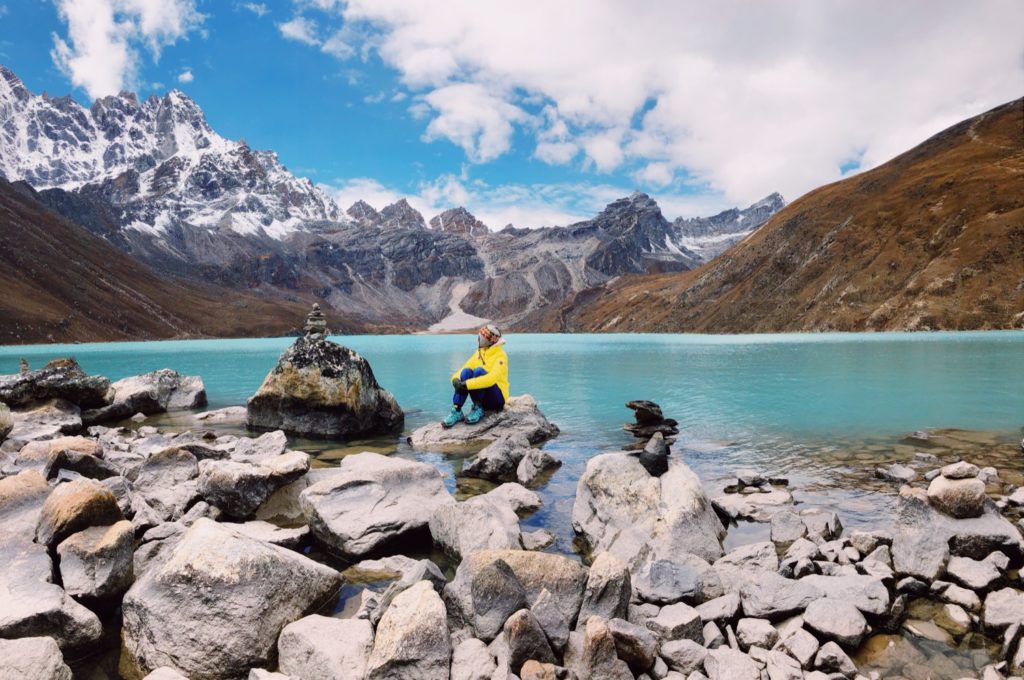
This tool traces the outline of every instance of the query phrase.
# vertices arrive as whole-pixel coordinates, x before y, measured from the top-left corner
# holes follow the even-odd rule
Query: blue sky
[[[494,227],[562,223],[590,215],[616,197],[640,188],[658,199],[669,219],[748,204],[777,189],[790,200],[813,188],[884,161],[951,124],[1024,93],[1024,3],[999,0],[976,2],[836,2],[695,3],[650,1],[641,6],[609,0],[504,3],[455,0],[425,4],[411,0],[286,0],[264,3],[198,0],[0,0],[0,61],[16,72],[32,91],[74,95],[82,103],[122,87],[147,95],[178,87],[198,102],[219,134],[273,150],[294,173],[312,178],[346,206],[359,196],[378,207],[404,194],[427,215],[463,203]]]

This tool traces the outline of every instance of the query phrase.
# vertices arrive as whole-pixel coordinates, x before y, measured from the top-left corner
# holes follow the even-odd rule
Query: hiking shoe
[[[467,424],[476,424],[481,420],[485,413],[483,408],[479,405],[475,405],[471,411],[465,419]]]
[[[465,417],[461,409],[453,406],[451,412],[443,419],[442,424],[444,428],[450,428],[459,422],[464,420]]]

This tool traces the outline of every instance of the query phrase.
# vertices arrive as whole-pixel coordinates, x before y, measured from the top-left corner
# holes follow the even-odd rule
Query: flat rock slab
[[[476,450],[506,435],[521,435],[531,444],[536,445],[551,439],[559,434],[559,428],[548,420],[538,408],[536,400],[531,395],[511,396],[501,412],[488,412],[480,422],[472,425],[462,422],[451,428],[445,428],[438,422],[417,429],[407,440],[415,450],[441,452],[466,452]]]
[[[780,511],[787,510],[793,506],[793,498],[790,492],[784,489],[773,489],[766,493],[753,493],[749,494],[735,493],[723,494],[715,497],[714,501],[734,519],[744,519],[761,522],[771,521],[774,515]]]

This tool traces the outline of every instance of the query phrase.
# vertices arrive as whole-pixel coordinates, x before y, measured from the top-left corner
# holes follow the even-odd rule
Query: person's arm
[[[467,368],[474,369],[477,361],[477,356],[474,352],[465,363],[457,370],[452,374],[451,378],[454,382],[454,380],[460,377],[462,370]]]
[[[468,390],[485,389],[496,384],[503,378],[507,376],[507,358],[503,353],[497,360],[490,370],[485,375],[472,378],[465,383]]]

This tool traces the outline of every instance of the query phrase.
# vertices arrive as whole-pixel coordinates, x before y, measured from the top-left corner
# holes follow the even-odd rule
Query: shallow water
[[[675,448],[702,477],[711,495],[719,493],[738,466],[789,477],[796,502],[838,509],[845,526],[883,527],[890,522],[897,486],[874,478],[874,467],[912,460],[916,451],[927,450],[946,462],[959,455],[980,465],[995,465],[1006,482],[1024,485],[1024,459],[1019,450],[1024,411],[1024,332],[920,333],[713,336],[671,335],[510,335],[508,339],[512,392],[533,394],[548,417],[562,428],[562,436],[545,446],[565,463],[540,490],[545,506],[523,523],[527,528],[545,527],[559,537],[554,549],[571,555],[574,541],[569,521],[576,483],[589,457],[620,448],[632,440],[620,427],[632,417],[623,404],[631,399],[652,399],[681,424]],[[0,347],[0,373],[16,372],[22,356],[35,368],[52,358],[75,355],[86,371],[116,379],[165,367],[204,377],[211,408],[245,403],[292,338]],[[362,353],[370,362],[381,385],[392,391],[407,413],[407,432],[444,414],[449,407],[449,376],[475,348],[472,335],[438,336],[358,336],[333,338]],[[344,444],[296,440],[292,445],[317,455],[317,465],[335,465],[346,453],[369,450],[420,458],[446,472],[450,490],[470,496],[488,485],[455,480],[463,459],[436,454],[414,455],[398,436]],[[913,644],[890,653],[934,660],[933,678],[978,663],[980,641],[952,646],[920,641],[908,634],[901,638]],[[728,546],[767,538],[765,525],[742,524],[729,530]],[[927,449],[903,439],[910,431],[940,429]],[[145,423],[194,428],[197,424],[188,416],[151,419]],[[936,464],[917,463],[922,473]]]

